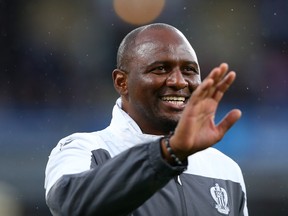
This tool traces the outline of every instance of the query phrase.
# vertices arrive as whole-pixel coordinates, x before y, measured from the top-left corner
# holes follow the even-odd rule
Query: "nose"
[[[180,71],[182,70],[176,69],[172,71],[169,74],[169,75],[166,80],[166,85],[173,88],[178,89],[182,89],[188,86],[188,83],[183,76],[182,72]]]

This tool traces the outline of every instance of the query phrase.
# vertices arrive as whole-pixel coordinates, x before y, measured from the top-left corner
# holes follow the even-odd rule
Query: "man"
[[[110,126],[101,131],[90,133],[76,133],[61,140],[51,153],[47,166],[45,183],[47,203],[53,215],[107,215],[111,216],[122,215],[159,216],[210,215],[248,215],[245,186],[240,168],[233,160],[211,147],[221,139],[229,128],[240,118],[241,112],[236,109],[229,112],[219,124],[215,126],[214,119],[216,109],[223,95],[233,82],[235,78],[235,72],[228,72],[228,66],[224,63],[212,70],[205,80],[201,83],[199,64],[195,52],[183,34],[178,30],[170,25],[158,23],[140,27],[129,33],[120,44],[117,57],[117,68],[113,72],[113,79],[115,88],[120,95],[113,110],[113,116]]]

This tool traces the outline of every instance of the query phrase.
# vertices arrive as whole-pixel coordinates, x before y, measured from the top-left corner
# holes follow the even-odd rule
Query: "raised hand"
[[[187,104],[173,135],[170,139],[170,144],[177,157],[182,160],[194,153],[209,147],[220,141],[228,130],[241,116],[241,111],[237,109],[232,110],[216,125],[214,121],[215,114],[219,103],[221,100],[224,94],[236,78],[236,73],[233,71],[228,72],[228,66],[226,63],[222,63],[219,67],[214,68],[201,84],[196,89],[191,96]]]

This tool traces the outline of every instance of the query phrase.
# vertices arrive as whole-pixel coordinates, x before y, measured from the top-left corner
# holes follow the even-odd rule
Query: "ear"
[[[125,72],[118,69],[115,69],[112,73],[112,80],[113,78],[114,87],[118,93],[122,96],[127,95],[128,93],[128,74]]]

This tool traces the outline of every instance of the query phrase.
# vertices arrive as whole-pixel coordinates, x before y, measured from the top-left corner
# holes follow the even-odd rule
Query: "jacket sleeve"
[[[48,190],[46,196],[46,201],[53,215],[96,215],[100,216],[110,215],[108,216],[126,215],[130,213],[142,204],[153,195],[156,191],[164,186],[173,177],[181,173],[186,169],[187,161],[184,166],[179,166],[175,167],[171,166],[163,160],[160,147],[159,140],[157,142],[138,145],[127,150],[112,158],[106,150],[102,149],[98,149],[90,153],[91,159],[90,168],[82,172],[70,174],[66,174],[59,178]],[[65,169],[70,166],[69,161],[77,166],[82,163],[81,156],[75,156],[78,150],[75,144],[73,148],[67,148],[61,151],[66,151],[65,158],[59,157],[58,161],[53,161],[54,166],[49,167],[49,161],[46,170],[46,177],[49,182],[49,175],[53,175],[53,173],[59,173],[61,169]],[[79,149],[81,155],[83,150]],[[52,160],[51,155],[49,160]]]

